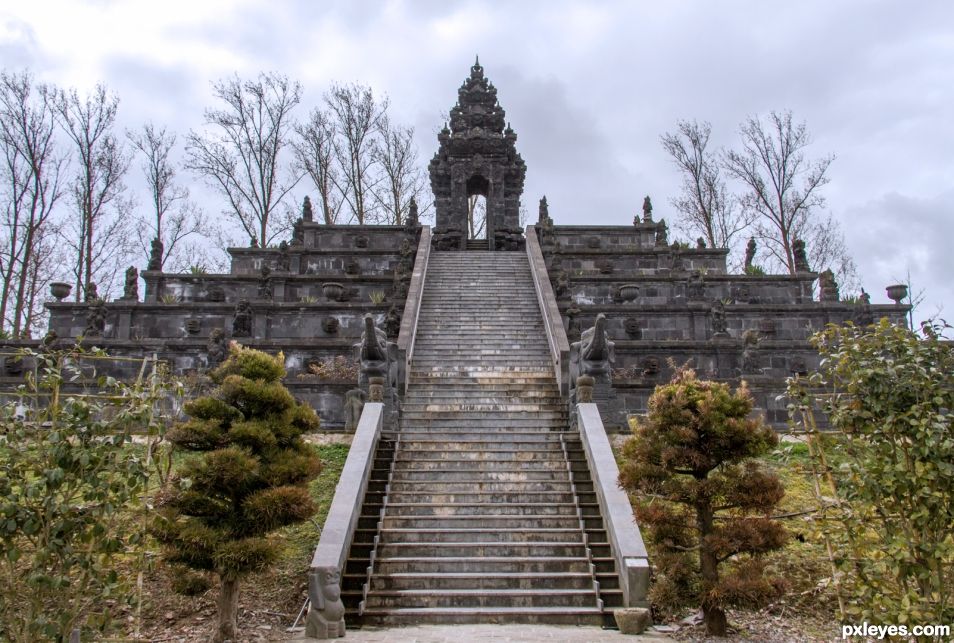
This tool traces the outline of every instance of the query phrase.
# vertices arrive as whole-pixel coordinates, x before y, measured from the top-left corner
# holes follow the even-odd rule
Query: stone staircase
[[[607,623],[605,608],[622,605],[619,581],[578,435],[568,431],[566,408],[559,395],[527,259],[522,252],[433,252],[428,268],[399,430],[383,434],[342,583],[349,624],[467,623],[490,622]]]

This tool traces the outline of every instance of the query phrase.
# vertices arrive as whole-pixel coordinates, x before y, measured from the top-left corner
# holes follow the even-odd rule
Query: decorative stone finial
[[[655,236],[655,241],[654,245],[657,247],[664,247],[668,246],[668,230],[665,219],[661,219],[656,225]]]
[[[160,271],[162,268],[162,261],[164,250],[163,242],[157,237],[151,241],[150,257],[148,258],[147,270],[154,271]]]
[[[800,239],[795,239],[792,245],[792,249],[794,264],[796,272],[811,272],[806,253],[806,246],[804,241]]]
[[[642,222],[647,223],[652,222],[652,211],[653,209],[650,196],[647,195],[644,200],[642,208],[643,212],[643,217]]]
[[[552,224],[552,220],[549,215],[548,209],[548,205],[546,196],[545,195],[539,200],[538,224],[543,225],[547,225]]]
[[[308,222],[313,221],[313,211],[311,202],[309,196],[306,195],[303,200],[302,211],[302,220]]]
[[[130,301],[138,301],[138,285],[139,275],[138,271],[134,266],[130,266],[125,273],[125,278],[123,300]]]
[[[419,225],[419,218],[418,205],[415,197],[411,197],[408,210],[408,214],[406,218],[406,225],[409,227],[414,227]]]

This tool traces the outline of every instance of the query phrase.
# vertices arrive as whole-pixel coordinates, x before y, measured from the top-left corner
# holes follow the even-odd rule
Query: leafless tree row
[[[780,271],[795,275],[794,241],[805,241],[811,267],[819,271],[829,267],[835,272],[844,292],[856,292],[860,286],[856,270],[837,220],[823,212],[825,200],[820,190],[828,183],[827,173],[834,156],[826,155],[816,159],[806,158],[806,150],[812,141],[805,123],[794,121],[791,112],[771,112],[767,117],[750,116],[739,126],[740,148],[727,150],[712,150],[709,145],[711,126],[708,122],[678,121],[676,132],[664,134],[660,140],[683,178],[681,193],[670,201],[680,214],[679,227],[689,235],[700,235],[710,246],[730,248],[736,258],[747,237],[755,238],[760,248],[759,266],[770,272]],[[726,179],[734,180],[738,189],[732,192]]]
[[[375,98],[370,88],[359,85],[333,85],[317,108],[301,123],[294,117],[302,95],[301,85],[277,73],[261,73],[255,79],[226,78],[211,85],[216,106],[205,111],[205,127],[186,134],[184,163],[177,160],[177,133],[151,123],[122,135],[117,132],[118,97],[101,84],[86,94],[37,82],[29,72],[0,71],[0,324],[3,332],[19,337],[42,328],[43,306],[51,281],[71,282],[76,302],[93,294],[88,285],[97,284],[97,296],[110,296],[127,264],[145,267],[156,238],[159,242],[158,264],[163,270],[183,271],[212,263],[210,239],[235,239],[233,229],[253,243],[271,244],[288,231],[296,215],[290,194],[307,177],[316,191],[325,223],[403,223],[412,197],[421,201],[427,185],[413,140],[413,130],[393,122],[388,115],[388,100]],[[198,208],[179,172],[183,169],[204,180],[223,197],[225,216],[217,226]],[[129,172],[137,158],[146,184],[146,197],[136,200],[127,188]]]

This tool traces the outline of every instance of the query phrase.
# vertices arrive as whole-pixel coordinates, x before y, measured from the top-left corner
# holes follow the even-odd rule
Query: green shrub
[[[785,493],[776,475],[751,459],[767,453],[778,442],[774,432],[759,419],[749,418],[754,403],[745,385],[733,392],[726,384],[698,380],[692,370],[680,368],[668,384],[658,386],[650,398],[647,419],[635,423],[634,435],[624,444],[620,483],[636,495],[635,511],[657,551],[654,582],[649,595],[654,604],[668,614],[687,606],[701,606],[709,635],[725,636],[727,606],[757,606],[780,596],[786,586],[782,579],[764,576],[760,555],[783,547],[788,537],[782,525],[768,517]]]
[[[297,403],[280,381],[285,374],[282,355],[274,356],[232,344],[229,358],[210,375],[219,386],[209,395],[185,405],[192,417],[170,431],[170,438],[178,447],[196,453],[183,463],[170,488],[161,495],[162,516],[154,522],[152,532],[163,545],[166,560],[200,570],[214,571],[220,579],[219,615],[214,640],[237,639],[237,607],[239,579],[263,568],[277,555],[277,543],[266,536],[276,528],[306,520],[316,511],[307,491],[307,483],[320,473],[320,462],[314,450],[302,442],[301,433],[318,427],[318,419],[313,410]]]

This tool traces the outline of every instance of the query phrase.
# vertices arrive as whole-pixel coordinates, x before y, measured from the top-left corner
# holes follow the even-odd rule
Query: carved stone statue
[[[415,228],[420,225],[418,207],[415,197],[411,197],[407,216],[405,220],[405,227],[410,228]]]
[[[311,202],[309,196],[306,195],[303,200],[302,209],[302,214],[301,219],[306,222],[313,222],[313,210]]]
[[[216,328],[211,331],[207,344],[207,356],[209,368],[215,366],[226,360],[228,353],[228,348],[224,330],[220,328]]]
[[[711,320],[711,324],[714,338],[723,338],[728,337],[726,316],[724,303],[720,300],[714,304],[710,310]]]
[[[540,200],[539,204],[538,219],[538,224],[542,226],[552,226],[553,222],[549,215],[548,209],[548,205],[546,196],[543,196]]]
[[[655,247],[668,247],[668,230],[665,219],[661,219],[656,226],[655,235]]]
[[[612,364],[615,360],[615,343],[610,340],[606,328],[606,315],[601,313],[597,316],[594,326],[582,332],[580,341],[572,343],[570,351],[570,377],[572,383],[581,375],[589,375],[599,379],[606,379],[610,377]]]
[[[164,250],[164,246],[161,240],[157,237],[151,241],[150,255],[147,266],[147,270],[154,271],[160,271],[162,268],[162,261]]]
[[[130,266],[125,273],[124,291],[123,300],[130,301],[138,301],[139,297],[138,290],[139,273],[137,268]]]
[[[704,249],[707,247],[705,241],[703,237],[698,237],[697,240],[697,246],[696,244],[697,249]]]
[[[867,326],[874,323],[874,317],[871,309],[870,300],[870,296],[862,287],[858,300],[857,307],[852,317],[852,321],[859,326]]]
[[[750,329],[745,331],[742,335],[743,348],[740,360],[740,370],[742,374],[755,374],[760,372],[758,354],[758,346],[760,339],[757,331]]]
[[[283,241],[279,244],[279,254],[277,264],[277,270],[281,272],[288,272],[290,269],[290,265],[289,246],[287,242]]]
[[[261,269],[261,274],[258,292],[259,297],[263,299],[272,299],[273,295],[273,289],[271,281],[271,270],[267,265],[263,265]]]
[[[364,317],[364,328],[362,332],[360,342],[354,346],[355,358],[359,363],[359,385],[366,386],[369,382],[370,377],[380,377],[385,378],[385,386],[389,388],[396,386],[397,346],[392,342],[388,342],[386,333],[374,325],[374,317],[367,313]]]
[[[399,337],[401,322],[401,314],[397,309],[396,305],[392,305],[389,309],[384,322],[384,327],[386,335],[389,339],[393,339]]]
[[[800,239],[796,239],[792,245],[793,258],[796,272],[811,272],[807,257],[805,242]]]
[[[643,206],[642,205],[643,214],[642,223],[648,223],[652,222],[652,211],[653,209],[651,201],[650,196],[647,195],[644,199]]]
[[[826,302],[838,302],[840,298],[839,288],[832,269],[827,269],[820,273],[818,278],[819,286],[819,301]]]
[[[340,578],[340,571],[335,567],[317,567],[310,570],[308,577],[308,596],[311,604],[306,621],[306,636],[311,638],[324,639],[345,637],[345,608],[341,599]]]
[[[92,300],[87,312],[86,319],[87,324],[84,332],[84,336],[89,337],[103,337],[107,314],[105,302],[97,297]]]
[[[237,304],[233,320],[233,329],[232,333],[233,337],[252,337],[252,328],[253,314],[250,302],[245,299],[241,299]]]
[[[348,390],[345,395],[344,410],[345,424],[343,429],[347,432],[353,432],[356,430],[367,396],[366,392],[359,388]]]
[[[564,270],[560,270],[556,275],[556,278],[554,286],[554,293],[557,298],[561,298],[568,294],[570,289],[570,281],[568,273]]]
[[[257,237],[258,236],[252,235],[250,239],[250,243],[249,247],[252,248],[258,248],[259,246],[259,241]]]
[[[400,267],[402,272],[409,274],[413,272],[416,250],[414,246],[409,239],[406,238],[402,240],[400,250]]]
[[[754,237],[750,237],[746,247],[745,257],[745,261],[744,266],[747,271],[753,264],[754,258],[756,253],[757,247]]]

